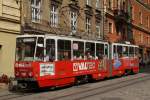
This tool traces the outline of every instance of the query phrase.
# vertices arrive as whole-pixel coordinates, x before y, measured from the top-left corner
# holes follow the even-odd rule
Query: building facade
[[[150,0],[132,0],[132,19],[133,31],[133,35],[135,44],[139,45],[140,49],[140,53],[144,63],[148,63],[150,60]]]
[[[22,32],[25,34],[49,34],[60,35],[73,36],[79,38],[94,39],[103,39],[103,16],[102,18],[103,5],[102,0],[23,0],[22,11]]]
[[[131,38],[132,33],[131,20],[131,9],[130,0],[104,0],[104,10],[105,14],[104,23],[104,27],[105,39],[111,42],[115,42],[130,41],[132,42],[133,40],[132,36]]]
[[[20,32],[20,5],[18,1],[14,0],[0,0],[0,77],[3,74],[10,76],[14,75],[13,74],[14,65],[15,55],[16,37]]]

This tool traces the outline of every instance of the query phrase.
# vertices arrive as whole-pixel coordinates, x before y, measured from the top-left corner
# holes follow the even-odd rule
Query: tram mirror
[[[37,44],[38,47],[44,47],[44,45],[42,44]]]

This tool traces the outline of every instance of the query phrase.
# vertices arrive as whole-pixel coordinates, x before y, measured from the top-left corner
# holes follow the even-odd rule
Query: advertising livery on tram
[[[37,85],[39,87],[56,87],[69,85],[77,83],[87,82],[91,80],[97,80],[102,79],[107,77],[118,76],[131,73],[138,73],[139,69],[138,52],[138,46],[129,44],[114,43],[110,44],[108,42],[100,41],[96,41],[80,39],[68,37],[63,37],[47,35],[22,35],[17,37],[16,50],[15,73],[15,80],[13,80],[18,82],[16,83],[23,86],[26,88],[32,87]]]

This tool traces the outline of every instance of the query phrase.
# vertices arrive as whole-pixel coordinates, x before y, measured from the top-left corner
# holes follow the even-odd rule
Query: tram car
[[[15,79],[11,82],[11,86],[16,84],[24,88],[31,88],[35,86],[40,88],[47,87],[60,87],[74,84],[78,84],[83,82],[87,82],[91,80],[98,80],[106,78],[128,74],[133,73],[139,73],[139,67],[138,50],[138,46],[129,44],[129,43],[124,44],[118,43],[113,43],[109,44],[108,42],[100,41],[96,41],[80,39],[60,36],[44,35],[22,35],[17,37],[16,42],[16,60],[14,65],[15,75]]]

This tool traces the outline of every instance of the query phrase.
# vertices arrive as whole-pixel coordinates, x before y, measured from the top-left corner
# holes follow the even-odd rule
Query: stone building
[[[14,64],[15,56],[16,37],[20,32],[20,5],[18,1],[16,0],[0,0],[0,77],[2,74],[9,75],[7,76],[13,75]]]
[[[104,27],[105,39],[111,42],[119,42],[128,41],[132,42],[133,40],[132,36],[131,38],[132,33],[131,28],[132,30],[131,23],[131,9],[130,0],[104,0],[104,10],[105,14],[104,21]]]
[[[140,49],[140,53],[142,58],[143,58],[143,62],[147,63],[149,60],[150,62],[149,58],[150,60],[150,0],[132,0],[131,5],[132,3],[132,24],[133,28],[132,28],[134,40],[135,44],[139,45]]]
[[[51,34],[60,35],[73,36],[79,38],[93,39],[95,40],[99,39],[103,39],[103,20],[102,16],[103,6],[102,0],[23,0],[22,10],[22,33],[27,34]]]

